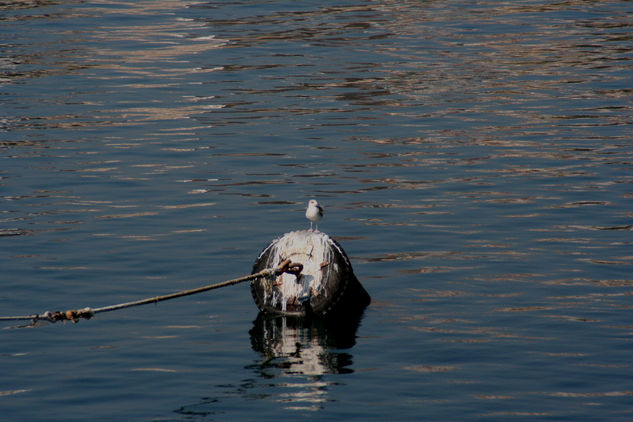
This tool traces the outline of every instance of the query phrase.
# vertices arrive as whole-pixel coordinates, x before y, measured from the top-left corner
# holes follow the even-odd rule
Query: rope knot
[[[76,324],[81,318],[90,319],[96,313],[89,307],[77,310],[68,310],[64,312],[60,311],[53,312],[47,311],[35,319],[44,319],[54,323],[60,321],[71,321]]]
[[[299,280],[301,273],[303,269],[303,265],[300,263],[294,263],[289,259],[285,259],[287,260],[283,260],[274,272],[275,277],[284,273],[292,274]]]

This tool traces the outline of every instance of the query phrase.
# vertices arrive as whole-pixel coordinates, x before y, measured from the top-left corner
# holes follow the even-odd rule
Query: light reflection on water
[[[472,420],[532,417],[537,419],[612,420],[630,415],[631,275],[632,171],[631,8],[630,2],[395,2],[281,3],[107,2],[53,2],[4,5],[1,26],[0,231],[4,277],[0,314],[30,313],[66,307],[101,306],[231,278],[249,270],[258,251],[276,235],[305,226],[303,206],[313,196],[327,207],[322,228],[341,242],[373,300],[359,327],[339,343],[329,329],[281,320],[262,322],[246,290],[237,288],[196,299],[65,326],[2,332],[0,404],[16,420],[105,418],[115,408],[119,419],[246,420],[308,414],[313,418],[379,420],[398,414],[405,420]],[[46,397],[39,411],[31,408],[33,397]],[[83,353],[68,364],[68,346]]]

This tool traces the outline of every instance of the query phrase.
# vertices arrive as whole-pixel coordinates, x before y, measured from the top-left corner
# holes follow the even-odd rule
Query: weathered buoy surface
[[[349,259],[340,245],[325,233],[305,230],[286,233],[281,237],[272,241],[259,255],[253,267],[253,274],[266,268],[275,267],[287,259],[303,266],[300,275],[296,276],[286,272],[273,279],[259,278],[251,283],[251,290],[256,304],[263,313],[303,316],[315,316],[326,317],[344,314],[359,314],[370,303],[371,299],[354,274]]]

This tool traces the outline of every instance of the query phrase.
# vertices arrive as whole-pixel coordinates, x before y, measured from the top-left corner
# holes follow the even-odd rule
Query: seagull
[[[308,207],[305,214],[306,218],[310,220],[310,231],[312,231],[312,225],[317,222],[322,218],[324,213],[323,209],[316,200],[313,199],[308,202]],[[315,231],[318,232],[318,223]]]

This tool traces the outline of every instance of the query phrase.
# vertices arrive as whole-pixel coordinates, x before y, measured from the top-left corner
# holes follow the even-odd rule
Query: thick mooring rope
[[[262,277],[268,277],[273,278],[285,272],[291,273],[296,275],[297,271],[301,271],[300,264],[292,264],[290,259],[283,261],[277,268],[268,268],[250,275],[192,289],[165,295],[159,296],[97,308],[93,308],[87,307],[82,309],[52,312],[48,311],[41,314],[37,314],[22,316],[10,316],[0,317],[0,321],[30,320],[34,323],[38,321],[56,322],[69,320],[77,323],[79,319],[91,319],[95,314],[113,311],[126,308],[159,302],[204,292],[252,280]]]

